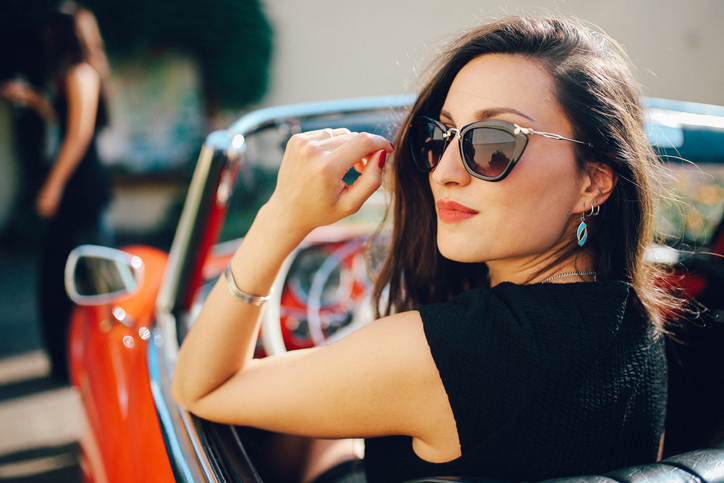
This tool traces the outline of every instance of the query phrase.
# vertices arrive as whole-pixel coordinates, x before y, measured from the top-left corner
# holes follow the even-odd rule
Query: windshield
[[[258,210],[270,197],[275,187],[277,174],[287,142],[293,134],[306,131],[327,128],[345,127],[354,132],[369,132],[382,135],[392,140],[403,112],[386,109],[377,111],[320,116],[304,119],[289,119],[263,127],[246,136],[246,151],[238,176],[237,183],[229,203],[229,208],[219,239],[219,244],[243,237],[249,228]],[[386,203],[384,191],[380,190],[368,201],[358,213],[341,221],[339,225],[371,234],[384,218]],[[346,175],[345,180],[350,185],[358,175],[353,169]]]

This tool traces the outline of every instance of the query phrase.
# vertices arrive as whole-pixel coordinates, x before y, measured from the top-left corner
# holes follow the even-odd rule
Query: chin
[[[472,248],[478,248],[480,241],[477,239],[475,244],[470,240],[462,240],[458,239],[452,240],[438,238],[438,250],[443,257],[452,261],[463,263],[477,263],[486,261],[490,259]]]

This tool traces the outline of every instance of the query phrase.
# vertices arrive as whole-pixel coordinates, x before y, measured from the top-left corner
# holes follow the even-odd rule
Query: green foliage
[[[202,68],[207,95],[221,106],[238,108],[259,100],[265,92],[272,47],[272,31],[262,11],[258,0],[217,0],[206,2],[194,0],[119,0],[112,2],[105,0],[85,0],[86,5],[95,11],[109,50],[119,53],[133,54],[140,49],[153,48],[173,48],[182,49],[195,55]]]
[[[262,10],[259,0],[215,0],[204,2],[193,0],[80,0],[80,4],[95,12],[109,55],[131,57],[143,51],[168,48],[190,53],[197,59],[201,67],[207,99],[218,107],[241,108],[261,99],[266,90],[272,47],[272,30]],[[3,0],[4,6],[0,27],[6,27],[5,34],[8,38],[18,38],[21,34],[15,25],[22,25],[26,30],[28,25],[40,23],[44,12],[49,12],[58,4],[57,0]]]

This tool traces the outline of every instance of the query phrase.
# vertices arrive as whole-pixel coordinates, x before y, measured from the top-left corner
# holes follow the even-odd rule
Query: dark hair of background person
[[[110,72],[108,61],[105,53],[103,40],[94,15],[89,11],[72,2],[65,2],[58,11],[51,14],[42,33],[43,44],[46,52],[48,69],[52,77],[62,76],[72,66],[85,62],[91,65],[100,77],[101,83],[100,97],[96,119],[96,129],[107,126],[109,121],[107,102],[107,85]]]
[[[378,316],[412,309],[419,304],[442,302],[468,289],[488,285],[488,272],[485,263],[466,264],[445,259],[436,247],[436,212],[427,174],[416,169],[409,148],[409,123],[417,116],[438,117],[449,89],[458,72],[470,61],[484,54],[518,55],[538,62],[553,79],[556,99],[572,127],[572,137],[593,144],[597,149],[578,144],[573,145],[579,170],[584,173],[591,162],[609,164],[620,178],[608,201],[601,206],[599,216],[588,218],[588,241],[583,249],[577,245],[574,231],[569,234],[570,239],[543,271],[583,250],[591,253],[599,280],[622,280],[631,284],[642,306],[657,327],[662,329],[667,315],[678,309],[680,302],[659,285],[661,271],[646,260],[644,254],[654,239],[654,200],[658,196],[660,163],[645,134],[641,91],[626,55],[617,43],[605,35],[568,20],[539,17],[508,17],[473,30],[454,43],[443,55],[404,121],[395,141],[397,149],[391,175],[394,220],[391,249],[376,281],[374,296]],[[383,294],[386,284],[390,287],[389,296]]]

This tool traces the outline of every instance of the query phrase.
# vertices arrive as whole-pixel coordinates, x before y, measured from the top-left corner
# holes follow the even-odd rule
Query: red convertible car
[[[87,424],[81,443],[81,464],[86,482],[236,481],[261,483],[286,481],[279,473],[289,456],[273,450],[275,435],[264,431],[211,423],[180,409],[171,398],[169,384],[179,346],[190,328],[201,304],[260,207],[272,191],[285,144],[292,134],[313,129],[341,127],[385,135],[391,139],[410,101],[409,97],[350,100],[265,109],[246,115],[228,129],[210,134],[201,151],[170,253],[141,245],[118,249],[85,246],[77,248],[69,258],[66,274],[68,292],[78,305],[73,314],[69,336],[71,380],[79,392]],[[662,207],[659,229],[665,243],[651,248],[651,256],[675,269],[666,285],[702,303],[700,315],[673,328],[668,349],[671,391],[663,461],[654,464],[618,470],[606,475],[579,476],[558,482],[724,482],[724,323],[724,108],[652,99],[648,100],[650,139],[671,167],[673,188],[682,201]],[[385,216],[385,195],[380,191],[352,219],[315,231],[289,259],[277,281],[274,300],[266,306],[257,357],[322,343],[341,336],[372,319],[369,306],[370,274],[384,249],[385,230],[368,251],[367,239]],[[453,476],[422,481],[474,481]]]

